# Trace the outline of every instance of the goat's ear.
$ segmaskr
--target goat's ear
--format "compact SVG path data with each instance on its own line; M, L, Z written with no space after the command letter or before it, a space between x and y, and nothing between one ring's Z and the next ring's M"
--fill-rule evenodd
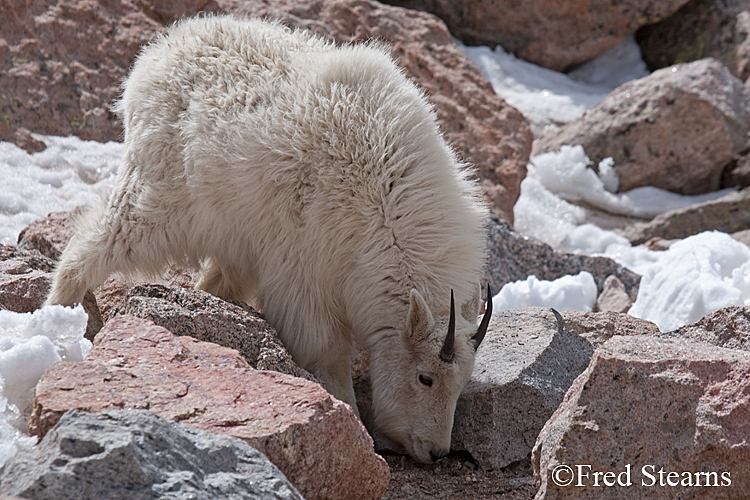
M434 318L429 308L424 299L416 289L412 289L410 293L410 306L408 320L409 335L410 339L420 340L428 336L434 324Z
M477 281L477 285L469 301L462 304L461 309L461 316L472 324L475 324L479 315L481 306L481 284Z

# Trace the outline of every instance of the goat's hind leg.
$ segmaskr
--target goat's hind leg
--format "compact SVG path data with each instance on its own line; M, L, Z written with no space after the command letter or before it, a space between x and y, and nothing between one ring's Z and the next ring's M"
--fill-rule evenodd
M205 291L226 300L232 300L243 301L250 303L254 297L255 293L255 281L248 269L239 270L232 266L222 266L214 259L209 259L204 265L201 277L195 287L196 289Z
M76 231L63 252L56 266L50 292L44 305L58 304L70 306L80 303L88 290L104 281L109 273L106 254L107 250L106 246L102 244L102 211L100 207L91 206L75 220Z

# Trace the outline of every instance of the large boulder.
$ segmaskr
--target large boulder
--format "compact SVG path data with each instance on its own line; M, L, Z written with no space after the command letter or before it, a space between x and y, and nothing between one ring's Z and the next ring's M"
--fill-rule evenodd
M34 409L29 427L33 435L44 436L67 410L74 409L96 412L112 409L148 409L162 417L191 425L209 432L243 439L266 455L307 499L379 499L388 485L389 472L386 462L374 453L372 440L349 406L333 398L319 385L304 379L276 372L253 370L237 351L186 337L176 337L167 330L139 318L119 316L111 320L96 337L94 347L85 361L76 363L56 363L50 367L37 385Z
M566 392L574 380L587 366L594 347L585 339L565 329L563 319L553 308L523 308L494 314L484 341L478 350L471 379L460 395L456 408L452 438L452 449L468 451L483 469L499 469L528 457L540 430L562 401Z
M683 194L696 194L716 191L720 186L723 169L744 148L750 125L750 91L725 66L713 59L705 59L659 70L646 77L623 84L578 119L565 125L558 131L541 138L534 146L534 154L560 150L563 145L581 145L595 165L605 158L613 157L615 174L619 180L619 190L624 191L643 186L653 186Z
M36 500L75 498L79 500L118 500L170 498L176 500L203 498L221 498L225 499L258 498L273 500L303 500L301 496L282 473L262 454L240 439L208 433L186 425L165 420L146 410L115 410L97 414L73 410L65 413L54 428L48 432L37 446L19 452L0 471L0 492L13 494Z
M662 339L649 336L615 336L596 350L589 366L576 380L560 406L539 435L531 458L539 490L535 500L566 499L607 499L611 498L686 499L702 498L725 499L745 497L750 485L750 359L747 352L677 339Z
M547 0L536 0L521 2L510 0L491 1L473 0L450 1L442 0L385 0L389 3L433 12L444 20L454 35L469 45L499 45L520 58L557 71L562 71L591 59L616 45L640 27L661 20L678 10L688 0L669 0L665 1L639 0L576 1L554 2Z

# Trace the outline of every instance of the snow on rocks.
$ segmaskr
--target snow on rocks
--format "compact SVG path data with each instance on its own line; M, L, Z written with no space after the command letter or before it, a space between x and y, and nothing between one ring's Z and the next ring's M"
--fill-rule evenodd
M18 313L0 309L0 466L12 457L18 449L26 449L37 441L25 435L32 408L35 388L44 371L56 361L82 361L91 348L91 343L83 337L86 329L87 316L81 305L74 309L57 306L51 306L29 313Z
M552 307L559 311L575 310L580 311L592 311L597 298L597 286L591 273L583 271L574 276L567 275L552 281L539 280L533 275L525 280L506 284L493 299L493 306L497 312L513 308L534 306L539 307Z
M650 320L657 324L661 330L666 332L696 321L703 316L720 308L735 305L750 305L750 248L721 232L706 232L672 244L668 250L658 254L659 264L647 267L643 272L638 297L628 314Z
M53 211L72 210L78 206L95 201L103 194L111 183L119 162L124 146L117 142L101 143L81 140L75 137L42 137L47 147L41 152L30 154L11 143L0 143L0 177L3 181L3 188L0 192L0 244L11 245L16 243L18 234L24 227Z
M276 372L253 370L237 351L187 337L176 337L167 330L143 319L117 315L102 329L88 358L83 362L54 364L37 385L34 412L29 426L31 433L41 437L47 433L67 410L76 409L97 412L109 409L149 409L159 416L191 425L209 432L237 437L246 441L266 455L307 499L379 499L387 487L389 476L388 467L384 460L374 453L372 440L349 406L333 398L319 385L304 379Z
M648 72L640 54L640 50L633 37L628 37L623 42L597 57L568 73L562 73L544 68L518 58L508 53L499 46L492 49L486 46L463 46L462 48L492 84L496 93L526 116L536 139L555 130L562 125L580 117L588 108L599 103L615 88L628 81L646 76Z

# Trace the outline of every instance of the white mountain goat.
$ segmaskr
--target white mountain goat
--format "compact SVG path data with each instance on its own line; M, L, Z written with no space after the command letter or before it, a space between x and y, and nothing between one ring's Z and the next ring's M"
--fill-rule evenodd
M472 370L475 351L485 334L490 314L476 327L481 303L479 281L484 256L486 212L477 184L439 134L434 113L421 92L400 72L387 51L375 44L336 46L308 34L259 20L241 20L229 16L198 18L181 22L145 48L132 69L117 107L125 128L125 154L113 192L102 206L81 216L76 234L61 257L47 303L72 305L114 272L157 275L170 263L190 264L203 272L197 287L221 297L258 304L298 364L316 374L332 394L357 409L349 367L356 341L370 349L374 429L421 462L429 463L448 453L456 401ZM461 307L458 317L452 304L452 290Z

